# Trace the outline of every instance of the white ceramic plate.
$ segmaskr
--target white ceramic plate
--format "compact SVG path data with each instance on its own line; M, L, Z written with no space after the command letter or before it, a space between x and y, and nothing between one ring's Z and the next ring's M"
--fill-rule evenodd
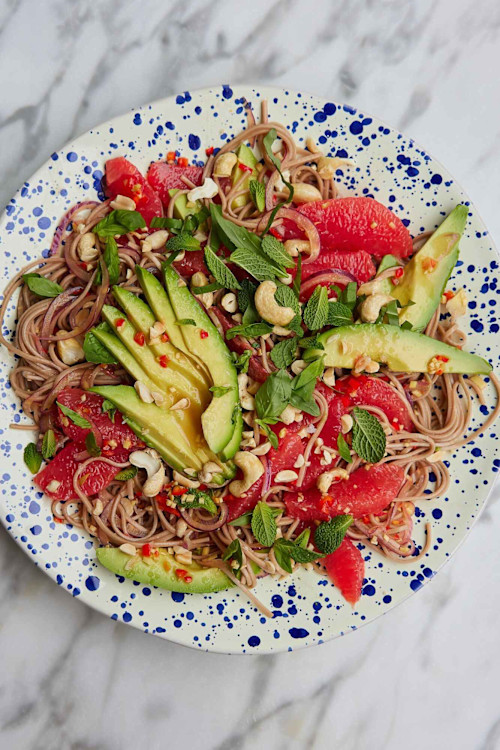
M422 544L424 521L432 520L434 538L427 557L413 565L398 565L366 551L366 579L361 599L353 610L326 579L303 572L280 583L266 578L258 584L258 596L276 612L273 620L262 617L243 595L233 589L210 596L173 594L116 577L96 564L94 543L80 531L53 522L48 501L35 488L23 462L22 452L30 434L8 429L12 421L26 421L7 381L13 362L5 351L1 351L0 451L2 456L0 518L11 535L39 567L69 592L101 612L150 633L203 650L235 653L284 651L325 641L354 629L384 613L425 584L447 560L467 534L484 505L498 469L498 438L494 427L488 435L463 448L451 458L451 486L446 496L421 505L416 517L415 540ZM258 110L261 99L268 99L271 119L284 123L301 143L310 135L330 154L352 158L356 166L338 175L343 192L355 195L371 195L397 212L414 234L434 228L457 202L468 202L467 196L441 165L410 140L369 115L309 95L278 89L223 86L191 93L187 92L143 107L97 127L54 154L14 197L0 221L0 245L3 286L24 264L46 252L59 218L73 203L97 196L105 160L123 154L145 172L149 163L176 149L192 161L203 162L206 146L219 146L242 129L246 120L242 105L243 96ZM473 206L461 248L461 260L454 273L453 284L468 289L470 313L463 326L470 336L466 347L498 365L500 350L497 315L498 260L491 239ZM11 311L6 333L12 330L14 318ZM478 408L474 419L484 419Z

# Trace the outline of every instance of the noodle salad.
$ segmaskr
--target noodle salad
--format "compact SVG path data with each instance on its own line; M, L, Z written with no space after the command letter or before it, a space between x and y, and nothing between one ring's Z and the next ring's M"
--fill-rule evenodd
M123 156L108 160L103 185L105 201L85 201L68 210L54 233L49 257L32 262L8 284L1 309L2 319L13 295L18 293L16 330L11 341L0 335L1 342L17 360L10 382L33 426L14 424L13 429L36 429L37 439L26 447L23 459L50 502L55 521L80 527L97 540L97 560L116 574L181 593L210 593L236 585L270 618L273 613L256 598L259 577L286 577L300 567L328 577L352 606L359 600L364 580L363 547L402 563L414 563L426 554L432 539L429 523L422 549L412 539L413 519L417 505L444 494L449 484L448 456L484 431L498 417L498 382L487 361L467 351L459 320L468 310L464 289L447 289L468 217L468 207L458 204L437 228L413 238L396 214L371 197L340 197L336 181L338 170L350 169L348 160L326 156L310 138L299 148L284 125L270 121L265 101L258 124L247 105L248 127L221 148L207 148L205 166L193 166L175 151L150 166L146 178ZM495 388L497 405L475 432L469 430L475 402L484 403L484 389Z

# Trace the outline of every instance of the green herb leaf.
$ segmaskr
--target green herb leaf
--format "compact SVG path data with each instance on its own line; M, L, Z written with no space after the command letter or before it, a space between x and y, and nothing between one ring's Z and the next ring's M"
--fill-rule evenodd
M275 541L273 545L273 549L276 560L279 566L285 571L292 574L292 560L291 556L290 547L286 540L280 538Z
M277 137L277 132L275 128L271 128L263 139L263 146L267 155L270 160L274 165L281 175L281 163L272 150L272 146L275 141Z
M222 215L222 206L211 203L210 208L210 214L212 221L212 226L215 226L218 240L222 242L230 250L234 250L237 248L242 248L248 250L253 253L260 251L261 241L257 235L245 228L241 227L226 219Z
M342 459L349 463L353 460L351 456L349 447L345 439L342 434L339 434L337 441L337 448L340 455Z
M100 221L93 230L96 233L101 237L112 237L129 233L137 230L146 227L146 223L141 214L137 211L131 211L122 209L114 210Z
M119 273L119 265L120 263L117 244L114 238L109 235L106 240L106 245L103 253L102 260L107 268L109 276L109 284L112 285L118 283ZM102 282L102 270L99 263L94 281L94 285L99 286Z
M181 326L187 325L196 326L196 324L195 320L188 318L184 318L176 321L175 322L176 325Z
M238 565L238 569L240 569L243 563L243 555L240 540L235 538L229 545L226 549L222 556L222 560L227 561L233 559L237 561Z
M165 217L153 217L150 223L150 228L163 229L171 229L180 230L183 224L182 220L173 218Z
M32 442L27 445L24 450L24 461L26 465L32 474L36 474L39 470L42 462L42 455L38 451L35 443Z
M57 405L63 414L69 418L74 424L82 428L91 430L92 426L90 422L75 411L56 401Z
M387 322L389 325L393 325L399 327L400 325L398 308L396 299L387 304L385 307Z
M270 353L271 359L278 369L286 369L294 361L297 348L297 340L295 337L290 339L284 339L274 346Z
M328 310L327 325L336 327L346 325L352 323L353 317L351 308L340 302L328 302Z
M45 460L52 458L55 454L56 450L56 443L55 434L52 429L48 429L43 438L42 445L42 455Z
M229 260L245 270L256 279L260 281L269 280L273 280L278 277L283 275L282 269L278 268L265 258L260 255L255 249L237 248L231 255Z
M85 439L85 444L87 452L92 456L96 457L101 455L101 450L97 443L95 436L93 432L89 432Z
M301 309L299 301L291 288L284 284L278 282L275 294L275 298L279 305L283 307L289 307L293 309L296 314L300 315Z
M295 542L291 549L291 555L295 562L301 563L305 563L312 562L322 557L323 555L312 550L308 550L306 546L300 546Z
M213 515L218 514L218 507L208 492L195 489L189 489L188 493L180 496L172 496L172 499L180 506L187 509L192 508L198 508L203 509Z
M304 336L304 332L302 328L302 319L300 314L297 314L287 326L287 329L292 332L295 333L298 338L302 338Z
M247 309L253 300L257 286L256 284L248 279L243 279L240 284L240 289L237 294L238 302L238 306L242 314L246 312Z
M328 316L328 296L327 289L322 286L317 286L306 305L304 312L304 322L309 330L316 330L322 328L327 324Z
M284 269L291 268L295 265L294 261L290 255L286 251L282 243L278 239L271 235L266 235L262 240L261 251L276 265Z
M371 413L359 407L354 407L351 413L354 420L352 432L352 448L361 458L370 463L376 463L384 457L386 449L386 436L382 426L378 419Z
M354 309L358 300L357 295L357 282L349 282L345 289L341 293L339 298L339 302L343 303L352 310Z
M234 520L229 522L229 525L235 526L237 527L242 526L251 525L252 514L253 512L252 510L243 514ZM283 513L282 509L276 508L270 508L274 518L276 518Z
M97 338L93 332L96 329L91 329L85 336L83 347L84 354L87 361L98 364L113 364L117 363L117 360ZM95 328L98 330L105 330L109 332L110 328L107 323L102 323Z
M240 355L238 355L234 352L231 353L235 365L240 372L244 374L248 372L250 357L251 359L252 353L250 350L246 350Z
M166 244L166 250L170 252L181 251L196 251L201 249L200 241L188 233L182 232L169 238Z
M49 298L58 296L64 289L57 283L43 277L40 274L34 273L23 274L23 280L31 291L39 297Z
M227 393L233 390L233 386L213 386L208 389L213 393L214 398L219 398L223 396Z
M116 409L115 405L109 400L105 399L102 404L102 412L107 414L113 424L115 420Z
M274 449L278 449L278 438L275 432L274 432L266 421L256 418L255 423L259 425L262 429L266 435L267 439L271 444ZM272 420L272 423L275 423L276 420Z
M195 286L191 287L190 290L192 294L197 295L203 294L219 290L219 289L223 288L223 285L217 282L215 282L199 287Z
M260 419L272 418L276 420L290 402L292 391L292 382L286 370L282 369L269 375L265 382L259 387L255 397L255 403L257 414Z
M410 321L404 321L401 325L401 329L404 330L413 330L413 327Z
M218 283L220 283L224 288L233 289L240 289L240 284L232 272L227 266L222 259L217 256L211 248L207 244L204 255L207 266Z
M320 412L319 408L312 395L318 379L323 372L324 366L322 359L317 359L310 364L298 375L293 379L290 402L293 406L314 416L318 416Z
M114 478L120 481L126 481L135 477L137 473L138 469L134 466L130 466L120 471Z
M272 326L266 323L263 322L259 323L254 323L247 325L238 325L233 327L225 332L226 339L229 340L237 336L242 336L245 338L254 338L268 334L272 332Z
M317 333L316 335L302 338L300 342L299 341L299 346L305 349L315 349L324 350L324 347L320 339L320 337Z
M251 525L253 534L259 543L266 547L271 546L276 538L277 527L275 519L271 509L265 502L259 500L253 511Z
M297 259L296 270L295 277L292 284L292 289L298 300L300 295L300 290L302 279L302 258L300 254Z
M249 190L251 198L254 204L259 212L263 212L265 209L265 188L264 184L253 178L249 182Z
M309 542L311 530L309 527L306 527L301 533L295 540L295 544L300 547L306 548Z
M172 252L162 264L162 270L163 270L168 267L175 262L176 259L181 253L180 249L179 251Z
M317 548L326 555L333 553L339 547L343 540L347 530L354 520L352 515L339 515L327 522L323 522L317 528L315 532L314 539Z

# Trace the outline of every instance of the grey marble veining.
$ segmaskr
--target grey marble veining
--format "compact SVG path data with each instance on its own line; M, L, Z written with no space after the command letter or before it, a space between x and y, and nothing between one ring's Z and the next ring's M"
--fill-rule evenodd
M498 491L462 549L431 585L384 618L350 636L317 648L271 657L228 657L194 652L145 635L99 616L66 594L40 573L2 530L0 534L0 747L12 750L107 750L176 747L221 750L339 748L492 750L500 747L500 713L497 678L500 662L498 640L500 569L497 563L500 528ZM500 90L499 79L500 6L496 0L315 0L192 1L152 0L0 0L0 128L1 204L64 142L99 122L139 104L177 92L222 82L258 82L305 90L350 103L405 130L445 164L470 193L493 235L500 238L497 183L500 166Z

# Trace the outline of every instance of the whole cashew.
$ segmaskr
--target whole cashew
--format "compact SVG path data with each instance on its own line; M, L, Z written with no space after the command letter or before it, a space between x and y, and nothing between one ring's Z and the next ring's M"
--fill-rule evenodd
M389 295L383 294L372 294L365 299L361 306L361 310L360 311L362 320L366 323L374 323L378 318L381 308L385 305L391 302L394 298Z
M235 464L243 473L243 478L239 480L233 480L229 485L229 492L235 497L241 497L260 477L264 473L264 469L263 465L257 456L252 453L243 451L238 451L235 455L233 460Z
M131 464L138 467L146 470L148 477L143 486L143 494L147 497L154 497L160 492L165 482L166 475L164 466L160 459L159 454L151 448L143 451L134 451L129 458Z
M286 327L292 320L295 316L295 311L289 307L281 307L277 302L275 298L277 287L273 281L267 280L260 283L255 293L255 305L258 312L263 319L271 324Z
M337 468L329 471L324 472L318 477L317 482L317 487L324 495L328 492L333 482L341 480L347 480L349 476L348 472L344 469Z

